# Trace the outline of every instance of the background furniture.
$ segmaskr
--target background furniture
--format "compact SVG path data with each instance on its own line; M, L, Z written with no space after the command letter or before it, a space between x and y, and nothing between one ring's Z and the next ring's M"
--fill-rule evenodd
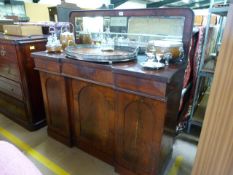
M69 22L69 14L71 11L80 10L80 9L76 4L68 3L61 3L61 4L54 7L48 7L49 17L50 21L61 22Z
M26 15L25 6L24 1L7 0L0 0L0 9L1 13L0 15L4 16L9 19L14 19L14 21L29 21L29 19Z
M45 117L44 106L39 76L38 72L34 70L34 62L30 54L35 51L40 51L45 50L45 46L46 40L43 36L31 37L18 37L3 35L1 33L0 38L0 112L1 112L21 125L30 130L33 130L45 125L46 124Z
M231 175L233 172L232 163L233 165L233 141L232 137L233 133L233 129L232 125L233 121L232 113L233 99L232 86L233 88L233 78L232 80L233 68L232 50L233 44L233 1L232 1L229 9L226 24L224 31L221 49L220 50L217 63L209 98L202 130L198 146L196 159L193 168L192 175L203 175L201 174L209 175L217 174L226 175Z
M206 107L208 99L209 87L211 83L213 77L219 49L221 45L222 34L223 30L223 19L227 14L229 8L227 4L227 0L218 1L212 0L211 1L209 11L206 28L205 31L205 36L200 60L198 60L198 66L197 64L198 69L196 73L195 80L196 81L194 85L195 89L190 116L190 119L188 125L188 132L190 132L192 126L197 126L201 127L203 122ZM216 38L210 37L211 33L210 29L211 25L211 20L212 14L215 14L220 16L219 20L219 24L218 33ZM213 49L211 49L210 39L214 39ZM222 3L222 6L216 7L214 7L215 3Z

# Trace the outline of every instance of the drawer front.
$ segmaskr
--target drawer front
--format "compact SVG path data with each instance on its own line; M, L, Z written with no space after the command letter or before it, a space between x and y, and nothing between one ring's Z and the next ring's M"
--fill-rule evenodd
M11 80L7 79L3 77L0 77L0 91L10 96L14 97L19 100L23 100L23 96L22 89L20 84Z
M15 45L7 44L0 43L0 61L3 57L4 58L12 62L18 63L17 62L17 55Z
M33 62L33 66L34 65L34 61L31 55L31 53L36 52L42 51L46 50L45 44L46 46L46 41L42 41L40 42L33 42L22 45L21 44L21 49L25 50L24 51L25 58L23 58L27 60L27 62Z
M0 58L0 76L1 76L14 80L19 82L20 80L20 73L19 69L18 64L8 60L7 58Z
M21 124L22 122L24 123L28 121L27 111L26 106L23 102L11 97L0 92L0 112L9 117L13 119Z
M116 88L117 88L128 91L132 91L136 93L141 93L139 94L150 96L165 97L166 93L166 84L164 83L158 82L154 80L144 79L133 76L118 74L116 74L115 77Z
M34 61L35 65L35 69L48 72L60 73L61 72L60 69L60 63L52 61L48 61L45 59L35 58Z
M62 69L63 73L68 76L76 77L79 79L87 80L95 82L98 84L99 83L103 83L109 85L113 85L113 75L111 71L109 70L100 69L93 67L84 66L80 65L76 65L72 64L64 63Z

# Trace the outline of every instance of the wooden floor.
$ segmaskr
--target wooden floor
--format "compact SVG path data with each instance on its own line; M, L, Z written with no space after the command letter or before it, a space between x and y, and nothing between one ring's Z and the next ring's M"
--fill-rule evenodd
M114 171L113 167L101 161L77 148L70 148L66 146L47 136L46 127L34 132L30 132L26 130L20 126L16 124L1 114L0 115L0 128L2 128L16 137L26 144L30 145L30 148L34 150L52 162L53 164L72 175L118 175ZM180 139L178 139L183 137L179 136L174 145L174 149L172 157L165 171L165 175L190 175L191 171L196 152L196 145ZM24 153L38 168L44 175L53 175L60 174L55 172L51 170L42 163L44 159L38 160L34 158L26 151L21 149ZM9 140L0 133L0 140ZM177 160L181 157L179 164L177 167Z

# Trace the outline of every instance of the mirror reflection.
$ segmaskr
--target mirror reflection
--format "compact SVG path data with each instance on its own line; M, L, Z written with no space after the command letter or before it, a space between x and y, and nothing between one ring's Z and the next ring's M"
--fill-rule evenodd
M138 45L143 45L143 43L147 43L151 40L172 40L181 41L182 39L184 23L184 17L162 17L149 16L141 17L134 16L130 17L122 16L115 17L105 16L99 16L95 17L75 17L75 26L76 36L78 43L87 44L99 44L104 38L106 34L108 38L117 39L119 43L125 42L125 43L129 42L134 42L136 41Z
M121 50L123 48L132 48L140 54L146 55L148 60L147 62L151 67L151 63L155 63L157 68L163 67L168 64L170 60L174 60L178 61L183 59L184 52L183 47L183 43L182 39L184 28L185 17L181 16L122 16L118 16L81 16L75 17L75 29L76 43L80 45L78 47L78 51L83 50L79 47L88 47L89 50L88 53L90 55L94 54L98 51L102 53L102 55L111 55L118 51L120 46ZM154 49L150 49L149 45L153 45Z

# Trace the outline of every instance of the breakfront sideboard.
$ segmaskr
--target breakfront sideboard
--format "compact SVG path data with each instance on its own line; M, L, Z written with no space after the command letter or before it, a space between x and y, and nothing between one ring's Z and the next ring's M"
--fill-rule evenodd
M135 60L127 62L108 64L99 63L67 58L65 53L56 53L38 52L31 54L34 58L36 68L40 73L41 83L48 124L48 134L54 138L70 146L74 145L91 154L113 165L118 173L122 175L153 175L161 173L171 153L176 129L178 111L188 50L192 31L193 13L188 9L143 9L139 10L110 10L82 11L72 12L70 16L73 23L76 24L75 19L80 21L80 17L88 16L93 17L104 15L109 16L125 15L126 16L148 16L152 17L161 16L181 16L184 20L184 26L181 39L184 44L184 61L169 65L162 69L156 70L149 70L143 69L140 63L146 59L145 55L138 55Z

